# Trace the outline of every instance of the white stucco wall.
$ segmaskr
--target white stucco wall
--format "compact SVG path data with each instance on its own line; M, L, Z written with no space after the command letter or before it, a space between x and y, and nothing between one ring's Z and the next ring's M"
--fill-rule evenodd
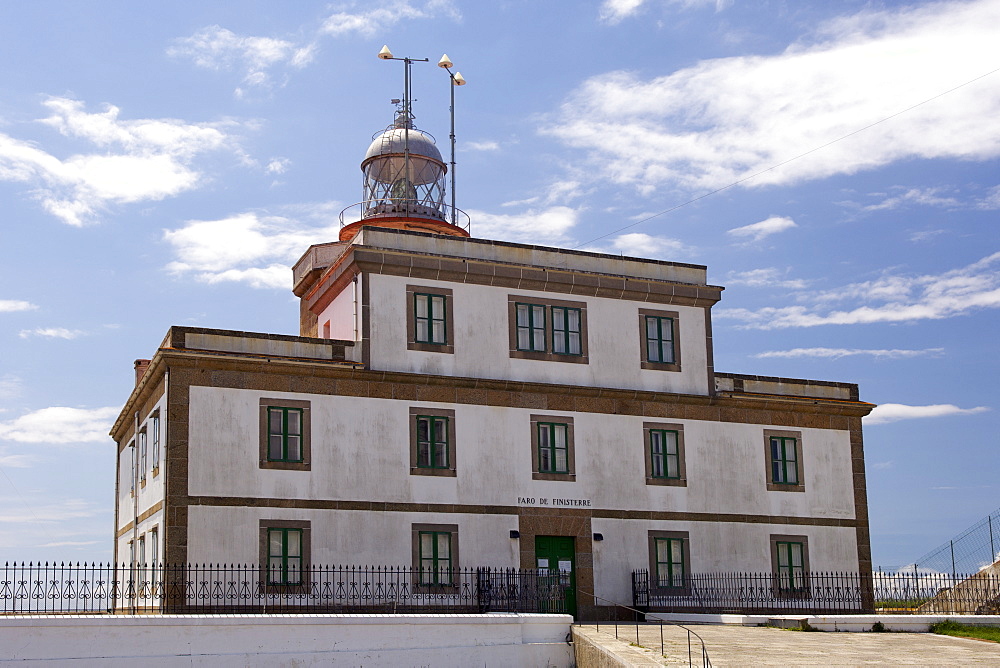
M594 508L629 510L633 509L842 518L854 518L849 432L845 430L800 429L805 492L769 492L766 488L766 466L763 430L779 426L669 419L684 426L687 487L646 485L642 422L659 420L634 416L542 411L529 409L273 392L192 386L189 422L189 493L193 495L507 505L517 504L518 497L553 497L590 499ZM310 472L259 468L259 407L261 397L311 401L312 457ZM410 476L410 407L455 409L457 477ZM573 417L575 435L576 482L532 480L530 415L539 413Z
M631 301L437 281L373 274L369 279L371 367L376 369L456 376L567 384L597 387L629 388L695 394L707 394L707 352L704 309L684 306L669 306ZM589 364L568 363L511 358L508 328L508 298L511 294L531 298L586 302L589 356ZM407 350L406 285L441 287L453 290L455 353L447 354ZM640 308L677 312L679 316L679 334L682 368L680 372L641 369L641 344L638 313Z
M131 482L133 450L127 447L118 453L118 488L117 492L118 520L117 533L129 525L137 517L147 516L139 522L137 535L144 538L147 561L153 554L150 530L157 526L159 546L156 552L162 559L163 551L163 510L157 510L158 505L162 508L165 492L165 460L168 425L165 396L161 396L158 402L147 414L139 416L139 430L147 429L147 462L144 482L137 475L136 486L136 497L133 498ZM159 470L153 470L153 452L152 417L156 413L160 418ZM134 539L133 530L117 538L117 561L123 563L129 559L128 543ZM136 448L137 467L141 459Z
M573 665L572 648L565 641L572 619L564 615L369 615L111 616L0 617L0 664L170 667L179 665L229 668L339 666L391 667L536 666L568 667Z
M352 282L345 287L324 310L318 317L318 335L322 336L325 322L330 322L330 338L351 341L359 340L361 328L360 317L360 309L356 309L355 296L356 283Z

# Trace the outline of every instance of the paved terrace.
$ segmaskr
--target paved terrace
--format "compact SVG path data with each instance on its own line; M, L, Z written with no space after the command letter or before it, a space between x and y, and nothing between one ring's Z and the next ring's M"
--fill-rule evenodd
M804 632L776 628L723 625L691 625L691 629L703 638L713 667L754 666L1000 666L1000 644L971 639L957 638L926 633L860 633ZM579 668L623 666L688 666L687 635L683 629L664 625L663 630L665 659L659 656L660 630L659 625L639 625L639 644L653 651L634 646L636 639L636 625L619 624L619 640L615 640L614 625L601 624L599 634L593 624L574 626L574 634L577 640L577 659ZM692 637L692 664L701 667L700 647ZM587 640L598 647L583 658L580 651Z

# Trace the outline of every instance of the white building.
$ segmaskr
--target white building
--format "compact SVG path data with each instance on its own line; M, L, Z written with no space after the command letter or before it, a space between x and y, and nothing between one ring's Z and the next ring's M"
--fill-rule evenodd
M606 615L606 601L632 604L632 571L648 568L655 590L682 592L691 573L733 571L775 572L792 589L803 571L871 572L861 420L871 409L851 384L727 374L714 370L711 312L723 289L706 283L706 267L472 238L443 203L445 166L430 138L399 119L374 141L365 159L366 197L360 221L343 227L340 241L309 247L294 268L294 293L301 298L300 337L173 326L149 362L137 362L137 384L111 432L119 447L115 561L270 564L269 584L296 586L298 569L317 564L387 564L426 569L426 584L447 587L450 569L483 565L565 570L583 618Z

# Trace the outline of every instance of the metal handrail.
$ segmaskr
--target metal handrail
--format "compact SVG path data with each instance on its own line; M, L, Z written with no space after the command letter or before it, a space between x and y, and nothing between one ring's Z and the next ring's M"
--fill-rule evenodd
M340 227L364 220L377 221L379 217L392 217L425 219L429 218L443 222L450 223L453 218L456 222L452 224L468 232L471 226L471 218L467 212L457 208L453 210L450 205L442 203L435 203L431 205L422 205L418 199L405 199L393 200L389 197L389 201L397 201L401 203L411 203L416 207L422 206L428 209L433 209L438 215L430 215L422 214L418 211L409 212L405 210L390 212L365 218L362 214L365 206L374 203L384 203L385 199L367 200L355 203L342 210L339 216Z
M688 646L688 655L689 667L693 666L691 647L691 635L697 638L701 645L702 663L702 668L712 668L704 641L697 633L681 624L661 619L655 619L659 623L660 633L660 651L661 657L666 658L664 651L663 628L664 624L681 628L687 632ZM648 614L642 611L599 596L593 593L580 589L576 590L581 593L641 615L648 622ZM636 630L636 645L642 646L639 641L639 625L638 620L635 624ZM618 639L618 621L614 620L615 638ZM600 621L596 622L597 631L600 632Z

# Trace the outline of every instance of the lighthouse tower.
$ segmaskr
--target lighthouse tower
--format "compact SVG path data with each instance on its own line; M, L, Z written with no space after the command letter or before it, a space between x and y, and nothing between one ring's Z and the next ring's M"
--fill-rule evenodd
M468 238L469 218L467 214L445 203L447 167L432 135L415 127L410 100L409 69L410 59L406 59L406 80L403 100L393 100L397 105L394 122L382 131L375 134L361 164L363 175L363 201L344 210L341 214L340 241L350 241L364 225L425 232Z

